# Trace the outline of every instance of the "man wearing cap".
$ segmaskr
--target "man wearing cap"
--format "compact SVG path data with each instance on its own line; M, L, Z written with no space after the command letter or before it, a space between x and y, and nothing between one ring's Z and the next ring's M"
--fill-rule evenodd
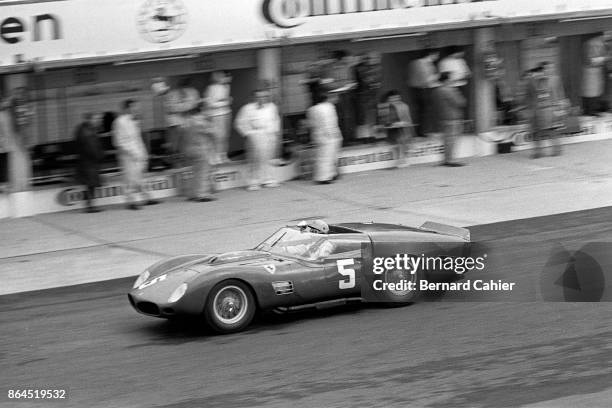
M247 155L250 166L251 179L247 191L259 190L262 185L266 187L278 187L279 183L274 179L273 168L270 162L275 156L278 150L280 143L281 122L277 106L272 102L270 93L267 88L260 87L254 93L254 101L243 106L238 113L235 122L235 126L238 131L246 140Z

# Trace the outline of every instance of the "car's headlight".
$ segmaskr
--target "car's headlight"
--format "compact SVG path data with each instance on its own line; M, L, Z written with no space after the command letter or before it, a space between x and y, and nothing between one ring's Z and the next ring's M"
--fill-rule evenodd
M135 282L133 286L133 288L136 288L143 284L149 277L150 276L150 272L147 270L146 270L142 273L141 273Z
M172 303L178 301L185 293L187 289L187 285L188 284L184 283L180 285L172 292L172 293L168 299L168 303Z

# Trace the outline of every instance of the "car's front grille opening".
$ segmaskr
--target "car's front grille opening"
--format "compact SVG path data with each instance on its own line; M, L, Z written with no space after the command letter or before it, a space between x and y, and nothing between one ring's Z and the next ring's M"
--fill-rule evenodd
M162 310L163 314L168 315L174 315L175 313L174 309L172 308L163 308Z
M153 303L149 302L140 302L138 303L137 304L137 309L143 313L157 316L161 313L157 305Z
M128 298L130 303L132 306L132 307L136 307L135 304L134 300L131 294L128 294Z

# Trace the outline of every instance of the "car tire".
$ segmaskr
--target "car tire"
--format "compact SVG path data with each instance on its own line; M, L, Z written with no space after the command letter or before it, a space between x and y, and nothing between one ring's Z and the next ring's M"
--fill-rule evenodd
M424 272L419 270L412 274L404 270L391 270L385 273L385 282L397 282L401 279L406 280L410 282L414 282L415 290L395 291L386 290L383 296L385 305L391 307L398 307L414 303L421 299L423 293L419 288L419 284L422 279L424 279Z
M205 307L204 313L206 321L211 328L215 331L222 334L234 333L244 330L252 321L257 309L255 298L249 286L242 281L230 279L219 283L213 287L208 296Z

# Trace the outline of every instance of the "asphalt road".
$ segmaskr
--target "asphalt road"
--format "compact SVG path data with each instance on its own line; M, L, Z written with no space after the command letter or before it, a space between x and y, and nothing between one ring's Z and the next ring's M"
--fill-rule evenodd
M0 297L1 407L27 407L220 407L512 407L573 395L601 392L612 386L612 302L563 302L563 297L586 288L589 283L558 280L566 266L549 260L562 244L571 253L588 243L607 241L612 247L612 207L594 210L473 227L472 236L488 254L488 269L469 278L503 280L517 283L512 293L451 293L406 307L392 309L358 306L259 319L247 333L216 337L192 321L173 323L136 314L128 304L126 295L133 279L124 279ZM68 389L68 400L39 402L7 401L7 389L35 388ZM595 257L603 256L605 246L598 244ZM608 301L607 287L602 297Z

